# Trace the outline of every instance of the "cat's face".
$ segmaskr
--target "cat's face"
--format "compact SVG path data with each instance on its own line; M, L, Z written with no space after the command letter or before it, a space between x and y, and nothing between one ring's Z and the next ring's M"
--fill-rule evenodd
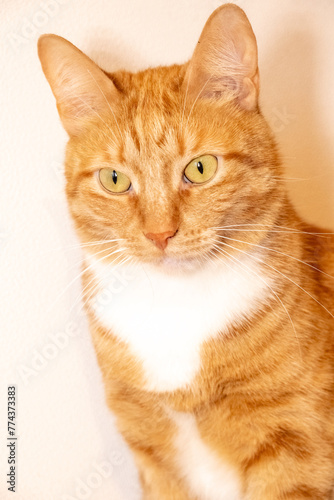
M187 65L152 69L136 74L121 72L111 75L111 81L87 58L67 42L54 38L42 42L40 53L46 75L51 73L50 57L42 54L48 50L63 68L64 76L51 84L58 101L58 108L64 124L70 135L66 161L67 194L70 208L80 236L85 243L100 242L85 248L95 255L99 251L105 261L113 260L121 262L124 258L166 266L188 267L219 257L215 246L222 231L229 232L232 225L269 222L277 213L280 196L280 185L276 180L279 167L271 134L257 108L258 77L255 46L248 25L244 40L250 40L250 48L242 48L238 68L231 74L224 73L217 84L217 67L208 68L207 56L198 49ZM213 22L218 15L214 14L204 30L201 39L212 41ZM245 23L243 11L232 9ZM256 233L248 233L248 240L256 239ZM72 72L76 64L77 74ZM102 247L101 240L107 240Z
M275 184L271 174L274 161L268 132L259 114L250 114L228 103L202 102L194 104L192 99L185 104L186 95L178 89L179 67L172 71L154 70L132 78L119 106L114 106L117 123L107 106L102 121L97 120L86 135L70 143L66 164L67 190L71 210L84 241L119 239L111 248L125 248L124 254L140 261L167 262L173 260L186 260L208 256L221 226L251 222L268 211L269 195ZM204 155L213 156L217 164L213 176L203 183L189 182L184 171L191 161ZM99 179L99 170L110 169L111 179L113 170L126 176L132 184L128 190L120 194L107 190ZM164 251L145 235L165 232L177 233L168 240ZM258 148L259 135L262 143L268 142L267 149ZM149 93L149 87L156 90Z

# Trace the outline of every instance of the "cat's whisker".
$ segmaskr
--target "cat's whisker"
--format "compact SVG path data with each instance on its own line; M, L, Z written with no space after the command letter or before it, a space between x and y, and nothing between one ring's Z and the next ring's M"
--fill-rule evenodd
M211 266L212 262L217 268L218 264L217 260L216 255L211 248L207 251L207 255L205 254L203 254L203 258L204 257L206 256L208 261Z
M288 182L310 181L314 179L310 178L302 178L284 177L272 176L272 178L279 182L283 182L290 181Z
M246 229L242 227L240 230L237 226L230 226L214 227L210 229L217 230L231 230L235 231L260 232L274 232L285 233L289 233L293 234L300 233L301 231L297 229L288 229L284 230L278 229L272 229L274 230L268 229L272 226L269 225L264 227L267 227L267 229L262 229L257 228L253 229ZM247 227L247 225L244 226ZM242 226L244 225L239 225Z
M116 238L112 239L91 241L86 243L81 243L80 246L82 247L93 246L97 244L101 244L113 242L125 241L125 239L123 238Z
M334 234L334 232L309 232L301 230L297 228L291 228L286 226L282 226L269 224L247 223L243 223L245 224L239 224L229 225L223 226L213 227L210 229L217 230L225 230L237 227L246 227L250 226L255 227L253 226L268 227L272 227L285 230L287 231L282 231L270 230L270 232L280 232L284 233L285 232L293 234L295 233L321 236L332 235ZM252 230L256 231L257 229ZM266 231L268 230L264 230L262 231ZM237 229L232 229L235 230ZM242 230L241 228L240 231Z
M208 255L199 251L196 251L195 256L196 261L201 267L203 269L205 264L211 264L211 261Z
M229 255L226 253L228 252L224 253L221 251L222 250L217 248L216 251L217 252L225 258L223 259L218 255L211 250L212 256L213 254L214 259L217 263L222 261L224 265L234 273L240 276L240 273L236 270L238 269L233 268L231 264L230 266L226 260L227 259L233 263L233 262ZM232 330L232 334L235 338L238 334L233 331ZM255 356L256 353L252 346L250 346ZM247 274L251 274L250 273L246 271Z
M211 249L206 253L202 254L202 259L203 259L209 264L214 263L216 267L217 264L214 259L210 258L210 257L214 255Z
M79 310L79 312L81 312L84 306L88 305L95 293L95 289L98 288L102 281L102 278L97 281L96 286L92 288L92 290L90 294L86 296L84 296L83 291L81 296L80 297L82 300L82 304ZM131 256L126 256L119 262L113 261L113 262L107 264L106 267L106 271L111 267L113 267L113 271L119 269L127 263L132 261L132 260ZM96 277L91 280L92 281L97 278Z
M82 304L79 310L80 313L84 306L84 305L88 303L93 295L94 295L96 288L98 288L102 281L102 278L96 282L96 286L92 286L92 290L88 297L84 295L86 291L92 283L96 280L96 276L94 275L92 279L83 288L77 300L75 305L81 300L82 300ZM109 267L114 266L114 270L118 269L125 259L124 259L124 255L121 254L116 257L116 259L109 263L105 264L105 269L108 271ZM117 263L117 260L120 256L124 260L119 263ZM73 306L72 310L75 306Z
M80 294L78 296L76 303L79 303L81 300L81 305L78 310L78 314L82 314L81 313L86 304L87 305L91 299L94 295L97 288L102 284L103 278L98 279L95 286L92 286L92 289L89 295L84 296L84 292L93 281L97 279L95 275L86 286L82 289ZM122 255L118 255L115 260L109 263L105 264L106 271L110 266L114 266L114 269L117 269L121 266L119 265L125 263L123 262L131 259ZM119 263L117 263L117 258L123 258L123 260Z
M47 315L48 315L55 305L62 297L71 286L82 276L81 270L67 285L47 309L45 313L45 319ZM99 261L100 261L114 254L109 254L105 256L100 258ZM95 263L91 263L86 270L93 267ZM114 252L116 253L120 251L120 249L118 249Z
M117 251L112 252L107 254L107 255L99 257L96 261L96 263L98 263L104 261L105 259L123 251L124 250L122 247L121 249L117 249ZM88 270L92 266L87 266L84 271L81 271L77 278L82 277L83 273L84 272ZM91 256L95 258L101 252L97 252L97 253ZM82 289L79 295L79 301L83 293L83 291ZM78 301L76 301L76 302L70 311L70 313L75 306ZM83 262L88 258L86 257L84 257L82 261ZM118 254L116 257L116 261L119 257L119 256ZM91 264L94 265L94 264L95 263Z
M295 285L317 303L334 319L334 315L319 301L311 294L300 285L280 271L274 267L272 266L262 259L259 258L252 254L237 248L224 242L223 245L232 248L232 249L247 255L252 258L262 263L276 272L288 280Z
M314 175L307 178L299 177L294 177L276 176L271 176L276 180L280 180L285 181L283 180L300 181L311 181L317 179L323 179L321 178L326 177L327 174L316 174L318 175Z
M93 277L86 286L82 288L81 293L82 297L83 296L85 291L92 282L94 281L95 277L94 275ZM119 255L117 255L115 259L116 260L121 256L123 255L121 254ZM97 263L105 259L103 259L103 257L102 259L98 259ZM77 300L71 310L74 308L78 301ZM108 256L112 256L114 254L112 253L113 254L108 254ZM85 268L82 273L82 276L85 272ZM95 258L97 254L96 253L93 257ZM85 260L88 258L86 257L83 259ZM80 301L80 297L79 295L79 299ZM123 247L122 250L124 250Z
M288 317L293 329L296 340L298 344L300 356L302 360L302 353L300 343L295 326L292 320L291 316L289 312L284 304L281 299L275 291L268 283L266 280L248 266L235 257L231 255L225 250L218 245L214 244L214 246L218 252L220 252L227 257L231 259L241 266L248 270L248 274L251 273L259 278L271 291L282 306L284 310Z
M218 254L214 254L217 260L224 263L231 271L239 275L238 271L227 263L226 260L227 259L233 263L240 267L240 269L244 269L248 275L253 277L256 273L238 259L225 250L221 248L217 245L215 245L215 249L218 253L224 257L224 259L220 258ZM257 275L268 287L274 295L274 297L282 306L284 311L287 312L287 315L294 331L295 331L295 327L292 320L291 315L286 311L284 305L277 295L276 297L274 291L266 281ZM295 335L298 345L300 346L298 337L295 332ZM256 353L252 346L251 345L251 347L255 355ZM299 346L299 350L301 354L301 352Z
M70 267L65 269L64 272L65 273L67 274L79 265L80 265L85 261L87 257L83 254L80 259L76 259L75 263L71 266ZM105 249L105 248L101 250L92 254L90 254L94 257L104 252L110 251L110 249ZM115 250L114 249L114 253L117 253L122 250L119 248Z
M223 240L228 240L253 246L273 252L278 254L284 256L288 257L309 267L323 274L332 279L334 279L334 276L330 275L327 273L309 263L302 260L298 258L288 254L268 247L263 245L252 243L254 242L249 242L225 236L222 236Z
M101 240L93 241L85 243L78 243L74 245L64 246L49 249L48 251L41 254L39 255L42 256L47 255L53 252L63 252L75 250L92 246L99 245L116 242L125 241L123 238L116 238L118 239Z

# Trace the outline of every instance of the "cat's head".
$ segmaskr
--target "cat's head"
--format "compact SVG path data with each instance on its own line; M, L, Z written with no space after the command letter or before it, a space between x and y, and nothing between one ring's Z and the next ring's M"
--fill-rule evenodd
M130 257L139 262L185 264L203 262L221 256L215 246L224 231L247 224L271 224L277 214L282 196L277 178L280 169L273 138L258 108L259 80L256 39L245 13L234 4L226 4L215 11L207 22L190 61L183 65L153 68L136 74L121 71L108 75L68 41L54 35L44 35L39 42L39 54L44 72L55 96L61 120L70 137L66 157L67 198L78 232L84 243L97 243L86 247L87 251L103 254L105 261ZM250 232L243 236L256 242L256 233Z

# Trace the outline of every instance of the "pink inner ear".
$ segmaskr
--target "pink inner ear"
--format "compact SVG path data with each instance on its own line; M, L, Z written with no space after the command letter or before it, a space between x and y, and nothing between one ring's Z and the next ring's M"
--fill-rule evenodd
M238 7L232 4L226 4L215 11L206 23L186 73L185 81L191 92L201 97L212 98L219 97L225 94L226 96L236 100L241 107L250 110L257 108L259 84L257 61L257 46L255 37L250 24L244 12Z

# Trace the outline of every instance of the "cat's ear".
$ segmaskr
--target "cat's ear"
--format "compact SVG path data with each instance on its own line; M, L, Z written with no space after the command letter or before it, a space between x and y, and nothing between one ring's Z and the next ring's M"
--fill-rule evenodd
M57 102L57 108L64 127L70 136L80 134L90 120L95 117L100 116L118 92L113 83L101 69L88 57L72 44L63 38L55 35L42 35L38 42L38 53L44 73L49 83Z
M226 4L215 10L208 20L203 30L191 60L187 68L183 86L196 98L204 97L211 98L219 97L224 93L230 92L231 97L235 98L241 107L248 110L256 109L258 105L259 79L256 38L246 15L242 9L233 4Z

